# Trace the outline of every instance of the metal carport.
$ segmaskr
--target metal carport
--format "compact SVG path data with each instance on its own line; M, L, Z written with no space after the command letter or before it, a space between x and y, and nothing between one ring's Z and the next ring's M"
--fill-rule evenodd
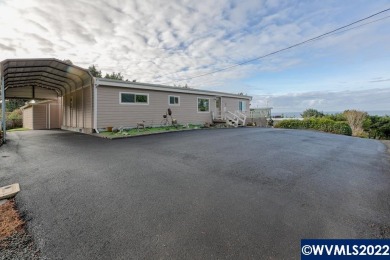
M93 127L93 78L89 71L80 67L52 58L42 59L9 59L5 60L0 63L1 84L2 118L5 119L5 102L6 98L26 99L49 100L61 99L61 103L63 118L61 128L71 130L82 132L91 132ZM2 120L3 138L5 143L6 131L6 120Z

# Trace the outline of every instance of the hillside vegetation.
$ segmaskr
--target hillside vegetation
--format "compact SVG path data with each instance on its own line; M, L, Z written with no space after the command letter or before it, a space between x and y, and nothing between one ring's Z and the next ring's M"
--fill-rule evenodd
M344 135L378 139L390 139L390 116L369 116L365 111L347 110L342 113L336 114L331 114L327 115L314 109L307 109L301 114L304 119L302 120L296 120L292 119L280 121L275 126L276 128L299 129L310 129Z

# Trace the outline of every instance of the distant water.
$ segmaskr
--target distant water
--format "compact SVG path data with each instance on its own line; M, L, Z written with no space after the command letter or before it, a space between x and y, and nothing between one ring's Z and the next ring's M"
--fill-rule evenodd
M278 113L272 112L272 116L279 116L283 115L283 117L290 118L299 118L301 117L301 113L303 113L303 111L301 112L288 112ZM378 110L376 111L365 111L370 115L384 116L386 115L390 116L390 110ZM344 111L320 111L326 114L332 114L341 113Z

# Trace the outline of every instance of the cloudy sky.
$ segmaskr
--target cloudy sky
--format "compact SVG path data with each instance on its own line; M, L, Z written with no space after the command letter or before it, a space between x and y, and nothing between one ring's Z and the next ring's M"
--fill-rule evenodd
M340 33L232 69L202 77L196 76L259 57L316 36L386 9L390 8L390 0L369 1L365 0L222 0L205 1L193 0L133 0L129 1L71 0L0 0L0 60L11 58L34 58L51 57L70 60L75 64L86 68L93 63L105 73L120 72L129 80L172 85L186 85L195 88L237 93L242 92L253 96L252 107L273 106L275 112L300 111L310 107L325 111L335 111L349 109L376 110L390 110L390 16L390 10Z

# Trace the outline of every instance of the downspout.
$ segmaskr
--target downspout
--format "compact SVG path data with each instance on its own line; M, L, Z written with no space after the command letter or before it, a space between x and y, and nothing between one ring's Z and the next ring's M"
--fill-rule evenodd
M82 91L81 95L82 103L81 101L82 105L82 126L84 132L85 130L84 131L85 127L85 118L84 103L84 86L83 86L81 91Z
M96 133L100 133L99 132L97 128L97 97L97 93L98 81L97 79L93 77L92 80L93 85L94 101L94 109L93 113L94 123L94 129Z
M6 111L5 92L4 77L5 76L1 75L1 87L2 105L2 125L3 137L2 139L3 143L6 143Z

